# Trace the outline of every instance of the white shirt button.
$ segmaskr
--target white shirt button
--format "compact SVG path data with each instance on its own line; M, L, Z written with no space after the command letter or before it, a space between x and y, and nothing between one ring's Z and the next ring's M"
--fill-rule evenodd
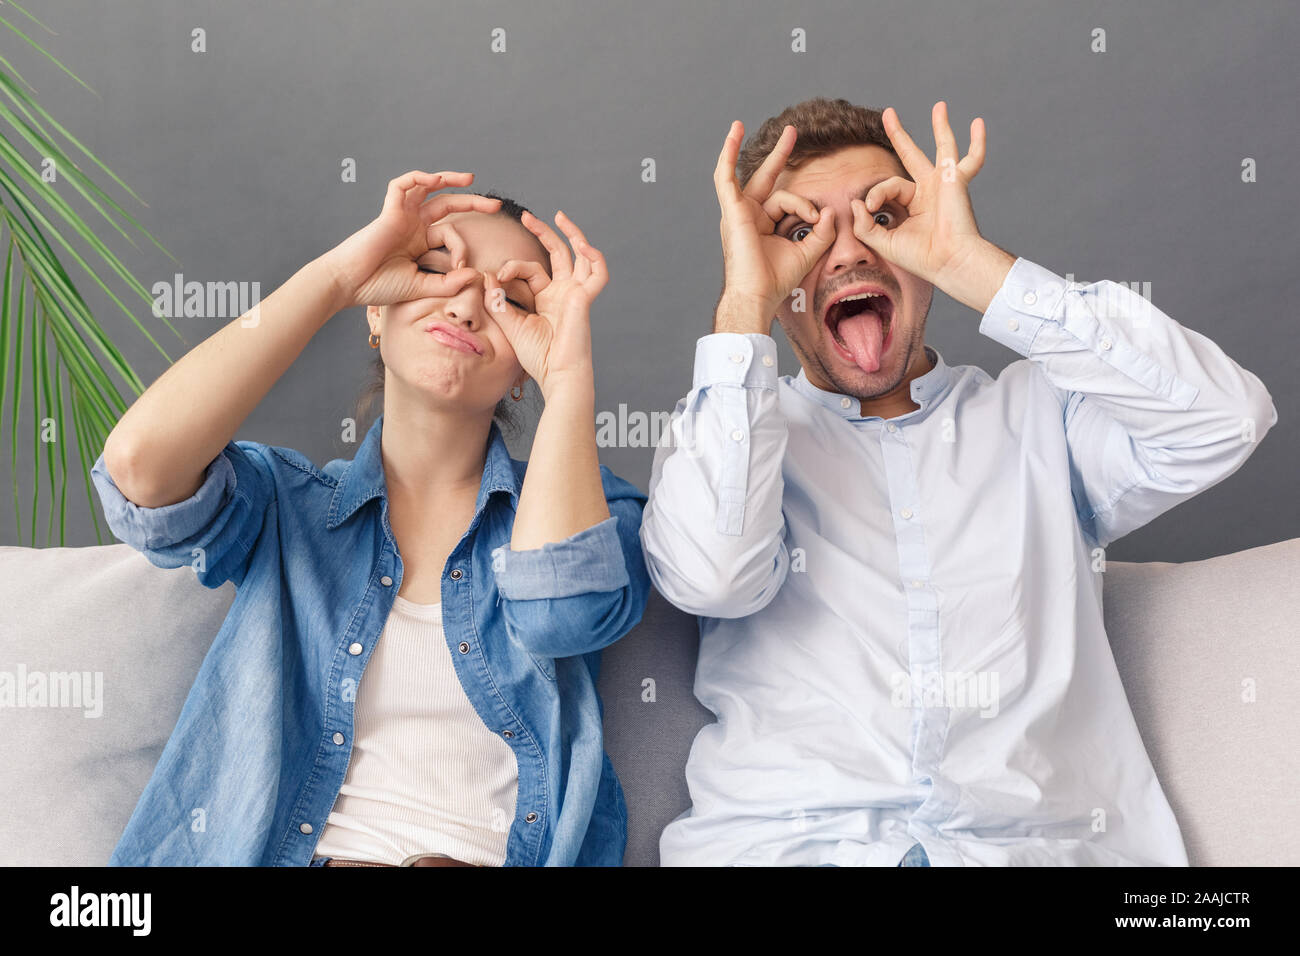
M841 407L848 409L851 405L851 399L847 397L841 397Z
M731 434L732 439L736 441L740 441L744 439L744 434L742 430L736 428Z
M344 735L340 732L335 732L332 738L333 742L337 745L342 745L345 739Z
M731 356L731 361L738 364L744 361L744 355L741 353L733 353Z
M763 366L771 367L774 363L773 358L769 355L764 355L762 359Z
M893 422L888 423L886 427L888 431L892 433L897 431L897 427Z
M900 512L901 516L905 519L910 519L913 515L913 511L909 508L903 508Z
M1103 338L1100 342L1100 346L1103 350L1107 350L1111 349L1112 345L1111 340L1107 338Z
M1018 330L1019 324L1017 319L1011 318L1007 324L1009 329L1013 331Z
M354 642L348 647L349 654L356 656L361 654L363 650L362 644Z
M918 588L922 586L922 581L918 580L911 581L911 586L914 588Z
M301 833L306 834L311 834L313 831L313 827L308 823L305 822L300 825L299 829Z
M1024 292L1023 299L1024 303L1030 305L1034 304L1037 300L1036 292L1031 291Z
M390 587L393 583L393 579L389 576L385 575L381 577L381 584L386 587Z

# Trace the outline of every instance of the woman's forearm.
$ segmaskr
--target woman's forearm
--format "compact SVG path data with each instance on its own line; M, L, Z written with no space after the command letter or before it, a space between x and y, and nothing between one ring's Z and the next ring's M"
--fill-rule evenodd
M535 434L512 531L511 550L518 551L540 548L544 543L560 541L611 517L600 476L594 424L594 385L587 379L551 389Z
M172 365L133 403L109 435L104 448L105 464L115 483L127 498L143 507L159 507L191 497L201 484L205 469L234 436L238 428L302 351L309 340L343 304L333 273L320 259L308 263L253 309L219 329Z

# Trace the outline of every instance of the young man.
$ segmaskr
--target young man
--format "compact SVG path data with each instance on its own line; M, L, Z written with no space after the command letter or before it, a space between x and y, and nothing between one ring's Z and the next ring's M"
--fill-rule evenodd
M733 123L715 170L726 276L712 331L697 341L693 387L674 412L671 443L657 449L641 537L653 582L672 603L702 618L696 694L718 717L695 740L686 771L694 806L668 825L660 839L663 865L1187 865L1183 840L1134 723L1104 632L1101 600L1105 545L1234 473L1277 419L1268 391L1219 348L1117 283L1073 283L980 237L967 189L985 159L985 125L972 122L970 151L960 158L942 101L933 110L937 160L932 164L903 129L897 116L819 97L770 118L741 153L742 126ZM934 286L982 314L979 331L1025 356L994 378L972 365L950 365L923 338ZM778 377L772 319L778 319L803 367L797 376Z

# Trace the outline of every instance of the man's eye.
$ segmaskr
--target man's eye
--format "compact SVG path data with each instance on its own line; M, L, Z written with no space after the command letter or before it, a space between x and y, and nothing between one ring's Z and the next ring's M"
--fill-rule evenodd
M872 214L872 218L879 225L892 228L898 225L898 217L890 211L882 209ZM800 242L815 228L806 224L796 227L786 237L795 242ZM885 221L881 221L881 217L885 217Z

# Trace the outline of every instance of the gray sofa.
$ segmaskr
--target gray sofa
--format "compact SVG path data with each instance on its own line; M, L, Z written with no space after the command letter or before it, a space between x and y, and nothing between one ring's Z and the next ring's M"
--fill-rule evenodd
M102 697L91 681L81 707L17 706L17 700L0 702L5 758L0 764L0 865L104 865L172 729L204 655L234 595L233 584L212 592L199 585L189 569L160 570L124 544L97 547L35 549L0 546L0 670L17 679L25 672L102 674ZM1296 828L1297 680L1300 662L1300 539L1295 539L1194 563L1107 564L1104 582L1105 612L1112 647L1146 745L1181 826L1192 865L1295 865L1300 862L1300 835ZM660 830L690 803L682 770L696 731L712 718L691 693L698 635L694 621L654 594L640 627L604 653L600 686L606 713L606 745L625 789L630 814L626 865L656 865ZM655 681L655 701L643 701L643 679Z

